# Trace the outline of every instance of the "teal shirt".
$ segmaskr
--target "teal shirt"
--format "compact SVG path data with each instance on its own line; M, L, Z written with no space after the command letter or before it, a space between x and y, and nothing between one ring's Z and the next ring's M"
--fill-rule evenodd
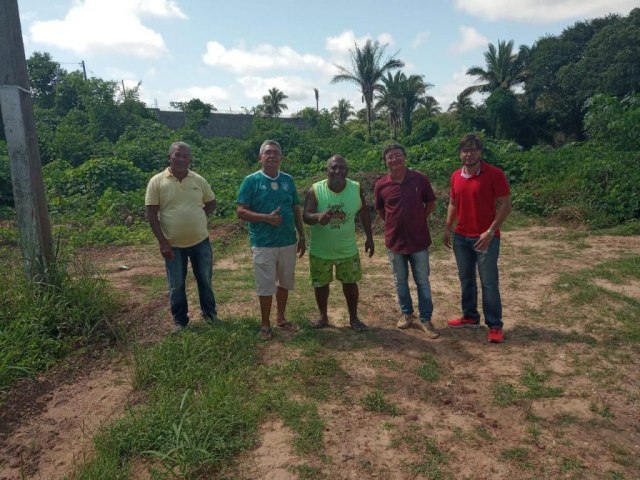
M250 243L255 247L283 247L297 243L293 207L301 204L292 176L281 172L274 178L269 177L260 170L246 177L241 184L236 203L247 205L249 210L257 213L268 214L280 207L280 213L282 217L282 223L278 226L273 226L265 222L248 222Z

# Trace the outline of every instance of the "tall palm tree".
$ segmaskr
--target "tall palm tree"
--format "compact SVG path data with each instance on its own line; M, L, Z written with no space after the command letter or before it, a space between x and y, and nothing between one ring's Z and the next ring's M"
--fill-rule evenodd
M345 81L358 84L361 92L363 101L366 105L369 136L371 133L371 124L373 117L373 107L374 93L380 89L380 82L386 72L405 66L404 62L395 58L395 54L387 59L384 56L386 45L381 45L376 41L367 40L362 48L355 44L354 50L350 50L351 60L351 69L336 65L340 73L333 77L332 83L336 83Z
M466 74L478 77L479 84L468 87L461 93L473 93L477 92L486 93L490 93L499 88L510 91L511 87L523 81L523 62L519 60L519 55L513 51L513 40L508 42L504 41L498 41L498 48L493 44L489 42L488 49L484 54L486 69L478 66L474 66L468 69ZM526 55L525 51L521 49L521 52Z
M277 88L275 87L268 90L268 94L263 97L264 112L271 115L278 116L283 112L281 111L288 109L288 106L281 102L285 99L289 97Z
M354 109L350 102L346 99L343 98L339 100L337 105L331 109L331 113L333 117L335 122L339 127L343 127L348 119L354 114Z
M472 92L463 91L457 96L455 101L451 103L448 109L449 112L456 112L461 113L469 111L473 109L475 105L470 97Z
M429 83L426 83L421 75L412 75L408 77L400 71L394 75L389 74L383 79L383 83L379 95L380 101L376 104L376 108L385 107L389 115L389 121L393 131L393 137L397 139L397 133L400 126L404 126L404 134L409 135L412 130L413 115L416 109L421 106L429 109L429 113L432 114L439 109L437 101L432 97L426 95L426 90L433 85Z
M319 92L318 88L314 88L314 91L316 103L316 110L319 114Z
M439 109L438 103L433 96L426 96L426 90L434 85L424 81L423 76L419 75L412 75L405 79L401 86L401 90L403 105L402 112L403 116L404 132L405 136L411 134L412 129L413 113L419 105L429 109L430 114L436 113Z
M399 129L402 123L403 117L403 108L402 85L406 78L405 74L399 71L393 75L388 71L387 76L382 78L382 84L377 95L379 99L375 106L376 110L384 109L386 111L393 138L397 139Z

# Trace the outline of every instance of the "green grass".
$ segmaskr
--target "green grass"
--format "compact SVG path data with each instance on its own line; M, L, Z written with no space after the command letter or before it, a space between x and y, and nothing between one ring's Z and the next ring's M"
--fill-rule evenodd
M526 367L520 378L520 385L514 385L510 383L500 382L493 385L492 392L495 403L500 406L506 406L511 405L522 399L553 398L563 395L563 389L559 387L550 387L544 384L551 376L551 372L539 372L530 367Z
M428 382L435 382L439 380L441 372L439 365L437 361L434 356L428 353L422 354L422 362L417 370L417 375L424 380Z
M90 263L78 258L74 262L59 254L45 272L46 281L39 279L27 281L22 269L22 261L15 249L0 249L0 277L2 294L0 298L0 394L6 391L19 378L32 376L48 368L66 355L81 351L83 347L100 338L113 338L119 334L109 321L119 310L119 299Z
M400 415L400 410L397 405L387 400L381 390L378 389L365 395L361 398L361 402L365 410L388 414L394 416Z
M176 472L181 476L189 478L220 467L236 453L255 444L257 423L268 411L266 397L258 395L257 387L260 368L256 368L257 356L255 326L243 320L196 332L190 331L165 338L161 343L135 352L134 386L145 398L144 404L133 407L121 418L103 427L94 439L96 457L78 470L77 479L110 478L108 474L119 464L125 472L133 458L156 460L165 472Z
M391 446L394 448L408 448L412 453L416 454L421 460L406 463L404 467L412 476L418 476L432 480L440 480L446 478L453 478L443 469L449 463L449 455L442 451L434 438L420 431L417 426L401 434L393 440Z

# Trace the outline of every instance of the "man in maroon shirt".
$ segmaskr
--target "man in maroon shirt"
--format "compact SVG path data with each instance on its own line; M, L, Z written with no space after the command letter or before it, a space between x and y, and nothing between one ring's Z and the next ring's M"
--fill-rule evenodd
M417 287L420 325L428 338L434 339L439 337L431 322L433 307L429 277L429 254L428 250L431 240L428 223L428 218L435 207L435 196L428 178L421 173L408 169L406 165L406 151L400 144L392 144L385 147L382 157L388 169L389 173L378 181L374 188L375 208L384 222L385 244L393 271L396 290L402 315L396 327L404 329L409 328L415 318L411 295L408 283L409 264Z
M462 317L448 321L448 326L454 328L478 328L480 324L480 315L477 309L477 294L476 269L479 274L482 291L483 311L486 323L489 328L488 341L494 343L501 343L504 339L502 328L502 304L499 290L498 261L500 242L500 226L511 211L510 189L504 171L482 160L483 145L479 135L467 134L459 142L458 152L462 167L451 175L450 198L444 235L444 245L450 249L452 245L451 232L453 225L457 222L453 238L453 248L457 264L461 288Z

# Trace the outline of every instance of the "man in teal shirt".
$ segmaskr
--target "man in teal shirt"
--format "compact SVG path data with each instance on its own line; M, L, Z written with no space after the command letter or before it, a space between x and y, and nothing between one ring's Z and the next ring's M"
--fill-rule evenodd
M270 315L274 293L277 305L277 326L283 329L296 331L297 327L288 321L285 316L289 290L293 290L295 283L296 252L301 257L306 249L300 202L293 179L290 175L280 171L282 160L281 146L275 140L266 140L260 148L259 161L262 169L244 178L237 199L237 217L249 223L249 237L252 250L257 293L259 297L261 313L261 323L260 336L266 340L271 339L273 334L270 324ZM296 229L299 235L296 239Z
M320 317L311 324L316 328L322 328L328 325L327 307L329 294L329 285L333 279L333 270L335 266L336 279L342 282L343 291L348 307L351 328L357 332L363 332L368 327L358 319L357 309L359 296L358 282L362 277L362 273L355 232L355 216L359 215L362 226L365 232L365 253L368 252L370 257L375 253L369 212L359 183L346 178L348 168L345 159L339 155L333 155L327 162L327 178L312 185L306 196L303 218L305 223L311 225L310 273Z

